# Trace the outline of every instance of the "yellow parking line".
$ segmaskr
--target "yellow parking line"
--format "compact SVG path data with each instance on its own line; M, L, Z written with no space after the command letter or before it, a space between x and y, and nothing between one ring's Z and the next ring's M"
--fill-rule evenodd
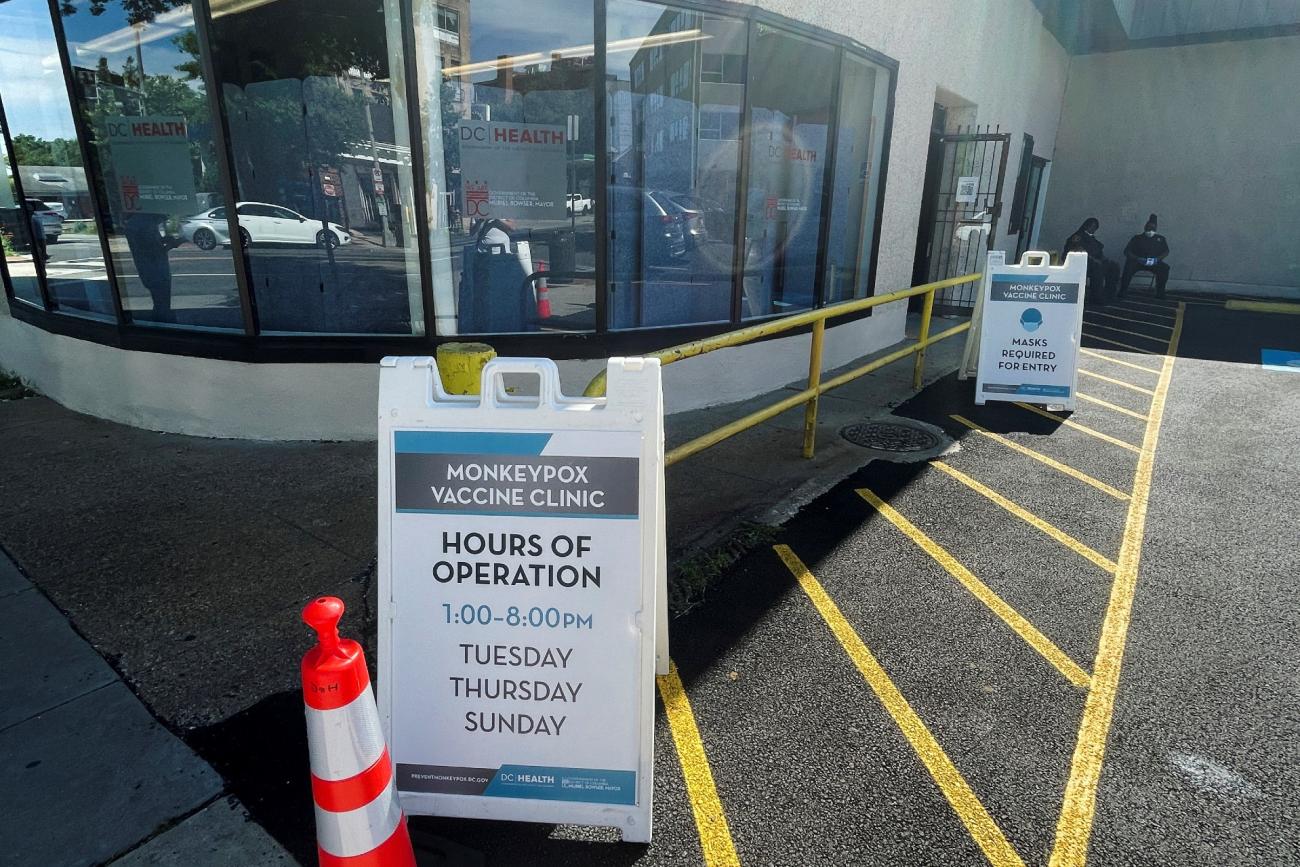
M1230 299L1223 306L1230 310L1245 310L1259 312L1269 312L1287 314L1300 315L1300 304L1281 302L1253 301L1237 299Z
M1113 573L1117 567L1115 563L1088 546L993 490L942 461L932 461L931 465L950 476L1041 531L1109 573Z
M1173 323L1175 317L1163 314L1150 312L1146 310L1137 310L1117 305L1111 305L1109 309L1136 314L1137 315L1151 318L1166 319Z
M1160 354L1152 350L1145 349L1090 333L1085 330L1082 332L1082 336L1102 342L1114 345L1136 352L1143 354Z
M951 415L953 419L973 430L1011 449L1041 462L1061 472L1087 484L1115 498L1126 501L1129 499L1129 495L1082 472L993 432L959 415Z
M1080 431L1101 440L1136 453L1140 452L1139 448L1129 443L1069 419L1065 419L1032 405L1018 402L1014 405L1066 426Z
M1134 487L1114 579L1095 659L1093 682L1088 694L1073 756L1050 862L1051 867L1083 867L1086 861L1109 728L1113 714L1138 574L1154 460L1164 408L1182 328L1185 306L1180 302L1168 356L1164 360L1143 441L1142 452L1136 469Z
M927 553L1029 645L1041 655L1075 686L1086 688L1090 681L1088 674L1044 635L946 551L869 489L861 488L856 492L899 530Z
M1138 370L1158 376L1160 372L1158 369L1153 369L1124 360L1110 357L1091 349L1080 347L1080 353L1096 358Z
M1081 368L1078 368L1079 373L1096 379L1118 385L1153 397L1155 392L1150 389L1145 388L1120 380L1109 377Z
M1154 304L1126 299L1117 299L1117 304L1121 304L1154 310L1163 311L1156 315L1161 315L1173 319L1176 308L1174 305Z
M675 664L670 662L670 672L656 679L682 769L700 840L705 864L709 867L738 867L739 862L724 811L721 805L702 740L686 693Z
M1112 314L1095 310L1086 310L1084 315L1090 315L1104 317L1110 319L1137 324L1142 324L1149 327L1158 327L1167 330L1172 330L1172 326L1168 326L1146 320L1127 317L1116 316Z
M1023 867L1024 862L946 753L818 581L788 546L776 545L774 549L809 598L857 669L906 738L952 808L993 867Z
M1108 402L1096 397L1080 392L1076 392L1076 396L1083 400L1129 416L1142 421L1148 420L1148 416L1127 408Z
M1129 330L1122 329L1101 323L1085 320L1084 324L1092 327L1114 332L1138 337L1163 343L1167 342L1167 338ZM1166 327L1152 323L1150 327Z

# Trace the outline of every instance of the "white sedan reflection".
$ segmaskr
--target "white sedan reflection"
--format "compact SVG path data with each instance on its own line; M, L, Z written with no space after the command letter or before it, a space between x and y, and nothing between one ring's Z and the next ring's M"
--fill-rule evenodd
M312 219L283 206L256 202L239 202L237 206L239 229L243 245L258 244L314 244L321 247L335 247L352 243L352 237L343 226L335 223L322 224L322 220ZM184 219L179 226L180 236L202 250L212 250L218 245L229 245L231 241L226 207L220 206Z

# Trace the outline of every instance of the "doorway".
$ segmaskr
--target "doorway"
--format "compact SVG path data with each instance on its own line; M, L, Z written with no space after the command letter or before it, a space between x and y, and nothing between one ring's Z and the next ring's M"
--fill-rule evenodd
M992 246L1002 206L1001 199L1010 135L977 127L954 133L944 133L947 110L936 103L933 117L913 271L913 286L977 272ZM940 292L936 302L937 308L973 308L976 284L964 284Z
M1048 160L1033 155L1028 173L1023 203L1020 209L1019 233L1014 261L1019 262L1023 253L1031 249L1035 241L1034 237L1042 196L1042 187Z

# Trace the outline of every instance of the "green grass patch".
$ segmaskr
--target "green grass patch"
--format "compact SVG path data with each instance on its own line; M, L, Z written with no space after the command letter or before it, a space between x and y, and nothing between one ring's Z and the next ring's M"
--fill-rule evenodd
M751 550L772 543L779 535L779 528L750 522L739 525L723 542L704 550L695 552L679 562L671 569L668 580L668 601L670 614L681 615L703 602L709 588L732 566Z
M0 370L0 401L15 400L33 396L35 392L26 385L19 377L4 370Z

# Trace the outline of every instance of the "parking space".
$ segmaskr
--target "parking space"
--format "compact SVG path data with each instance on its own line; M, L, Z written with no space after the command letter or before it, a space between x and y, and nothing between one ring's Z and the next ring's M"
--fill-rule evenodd
M1272 663L1296 652L1299 616L1285 575L1297 566L1294 551L1269 557L1263 540L1280 526L1274 506L1238 488L1247 476L1273 479L1293 459L1277 438L1300 405L1295 392L1251 405L1268 437L1247 438L1232 459L1222 459L1220 432L1242 427L1241 413L1219 402L1225 385L1258 396L1281 385L1258 366L1176 360L1185 326L1196 335L1188 355L1202 356L1215 329L1244 340L1249 327L1221 307L1143 299L1087 311L1079 408L1070 415L1011 404L973 407L970 384L944 379L896 412L946 428L961 448L924 465L872 464L791 521L775 547L750 555L702 609L676 625L673 649L693 711L692 749L707 759L708 863L1025 864L1296 863L1296 769L1281 767L1280 744L1300 733L1293 709L1298 689ZM1256 571L1240 573L1228 551L1246 537ZM1205 515L1216 488L1232 492L1233 511ZM1227 611L1221 631L1215 604Z

